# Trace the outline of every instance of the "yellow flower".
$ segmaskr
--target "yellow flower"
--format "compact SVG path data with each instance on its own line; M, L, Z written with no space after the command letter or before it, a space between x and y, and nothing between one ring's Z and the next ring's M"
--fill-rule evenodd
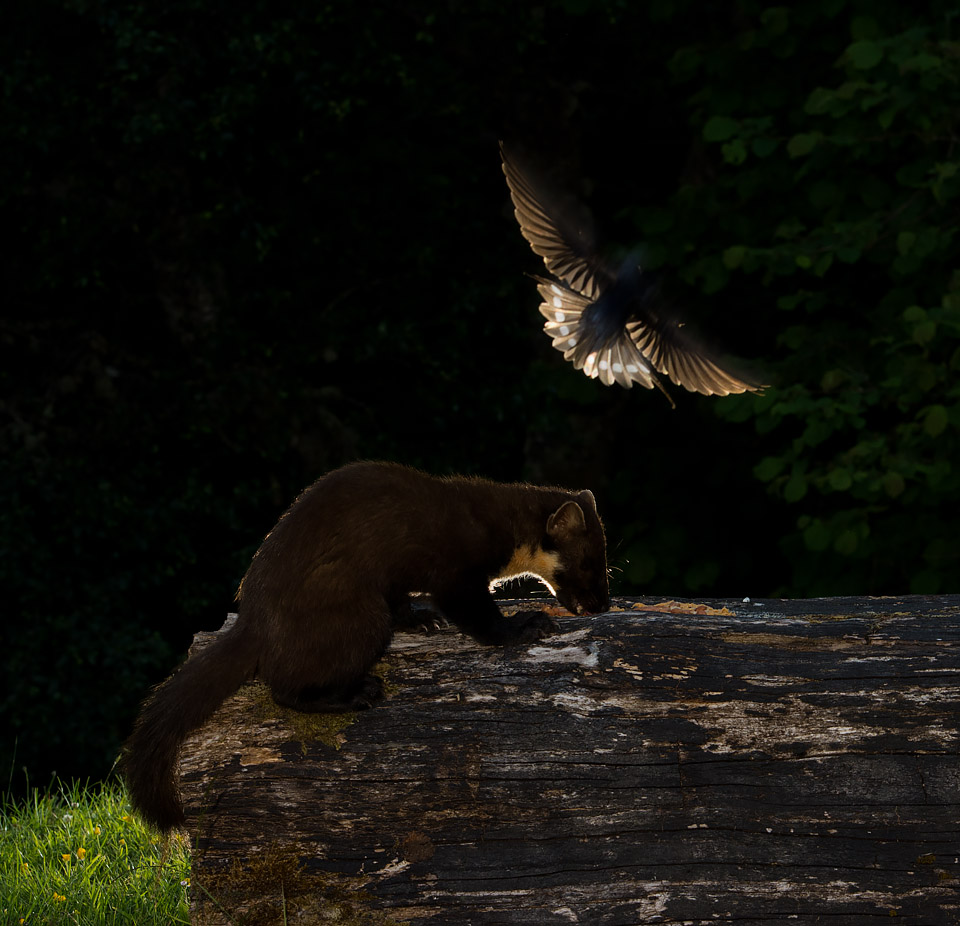
M124 845L125 845L125 839L121 837L119 840L119 844Z
M27 862L22 862L21 865L21 869L22 873L26 873L29 869L29 866Z
M98 836L101 835L101 828L98 824L94 829L94 834Z
M61 855L63 862L70 862L71 858L71 854L69 853L65 853Z
M121 819L123 820L121 821L128 823L133 822L133 818L128 814L124 814Z
M66 901L66 897L63 895L61 895L54 891L53 898L55 902L61 903Z
M78 859L82 861L85 857L86 853L86 848L81 847L76 850L76 855Z

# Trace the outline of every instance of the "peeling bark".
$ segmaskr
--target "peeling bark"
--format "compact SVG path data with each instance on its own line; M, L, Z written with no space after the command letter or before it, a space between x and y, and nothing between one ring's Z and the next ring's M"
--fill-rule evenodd
M303 716L276 706L258 683L247 684L183 747L182 790L193 847L193 923L282 923L282 904L290 923L583 924L755 922L851 926L880 921L935 926L960 922L960 596L755 602L705 601L715 613L668 613L630 608L654 599L616 601L622 612L561 619L561 633L535 644L506 650L481 647L451 629L430 636L400 633L382 665L388 693L385 703L361 715Z

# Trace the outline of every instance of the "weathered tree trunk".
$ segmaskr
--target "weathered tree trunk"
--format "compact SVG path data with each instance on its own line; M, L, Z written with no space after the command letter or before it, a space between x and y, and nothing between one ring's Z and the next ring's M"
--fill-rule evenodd
M383 667L389 697L372 711L343 717L301 715L276 707L260 685L249 684L185 745L182 758L183 792L194 849L192 888L194 923L596 924L745 922L864 926L875 921L944 926L960 922L960 596L706 603L699 614L685 601L646 611L653 599L617 601L623 609L594 618L565 618L559 636L508 650L481 647L451 629L432 635L398 634Z

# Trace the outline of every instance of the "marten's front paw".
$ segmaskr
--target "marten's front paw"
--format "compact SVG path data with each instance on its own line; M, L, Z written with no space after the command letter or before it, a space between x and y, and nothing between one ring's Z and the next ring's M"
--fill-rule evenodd
M518 629L514 641L516 643L527 643L534 642L548 635L558 632L560 628L558 622L542 611L520 611L513 617L523 620Z
M397 608L393 613L393 625L395 630L399 630L417 633L430 634L440 631L449 626L447 618L438 611L427 607L414 607L407 605Z
M427 635L438 632L448 627L449 623L445 616L435 611L423 610L421 614L419 622L410 625L406 629L413 632Z

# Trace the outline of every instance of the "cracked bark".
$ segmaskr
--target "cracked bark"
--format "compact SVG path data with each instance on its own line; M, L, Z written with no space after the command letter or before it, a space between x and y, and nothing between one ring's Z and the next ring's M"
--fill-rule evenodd
M480 647L451 629L429 636L399 633L383 665L389 695L380 707L350 717L305 717L276 707L256 682L243 687L185 746L181 762L184 802L194 849L192 888L194 924L261 923L291 922L584 924L757 922L851 926L883 921L932 926L960 921L960 596L703 603L719 613L671 613L630 609L655 599L618 600L619 612L561 619L561 633L533 645L505 650Z

